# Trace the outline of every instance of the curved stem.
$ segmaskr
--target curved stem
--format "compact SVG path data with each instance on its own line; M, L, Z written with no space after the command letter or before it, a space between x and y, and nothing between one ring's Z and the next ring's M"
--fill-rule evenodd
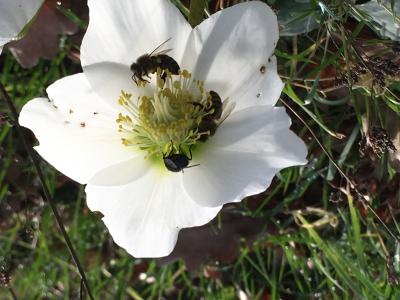
M44 175L40 167L40 159L26 141L24 134L20 125L18 121L18 113L10 97L3 86L0 82L0 96L3 98L11 113L11 120L15 126L17 130L23 145L27 152L31 160L36 171L42 186L44 197L50 206L53 213L55 217L57 224L65 242L74 262L78 269L79 274L86 289L89 297L92 300L94 299L82 266L74 249L70 239L65 229L62 219L52 198L50 195L50 192L46 184Z
M18 300L17 296L15 292L12 288L13 287L10 287L8 288L11 296L13 300Z

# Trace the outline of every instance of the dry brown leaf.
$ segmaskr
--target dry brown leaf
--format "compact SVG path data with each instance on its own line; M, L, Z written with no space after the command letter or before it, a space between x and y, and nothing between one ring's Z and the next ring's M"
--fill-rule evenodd
M217 261L224 263L229 263L233 261L239 256L241 241L244 240L247 245L251 245L265 230L267 223L265 220L245 216L235 213L225 211L221 215L220 223L214 221L212 225L208 224L203 226L183 229L179 235L177 244L173 252L166 257L159 260L163 264L173 262L179 259L183 259L189 272L198 269L204 263L210 260Z
M72 35L78 32L78 25L76 24L62 13L58 7L60 6L64 9L72 9L79 14L79 9L86 10L86 1L79 0L79 5L78 7L75 0L46 0L45 3L40 10L37 17L32 24L27 33L22 39L11 42L7 46L19 63L25 68L30 68L36 65L40 58L49 59L53 59L57 54L60 46L60 35Z

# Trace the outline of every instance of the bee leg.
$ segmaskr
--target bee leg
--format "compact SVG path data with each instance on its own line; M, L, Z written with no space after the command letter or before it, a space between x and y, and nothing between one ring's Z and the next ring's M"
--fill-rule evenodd
M195 106L199 107L204 108L204 105L200 103L191 101L190 102L186 102L193 105L194 106Z
M135 75L131 75L133 76L131 77L135 84L137 85L138 83L136 78Z
M149 74L145 74L145 76L149 79L146 79L142 77L140 77L140 80L143 82L150 83L151 77L150 78Z
M192 150L191 150L193 145L191 145L190 144L189 149L190 158L188 158L190 162L191 159L192 161Z
M166 76L167 78L167 74L164 70L161 76L161 78L165 83Z
M144 82L150 83L150 81L146 79L145 79L142 77L138 77L138 80L143 83Z

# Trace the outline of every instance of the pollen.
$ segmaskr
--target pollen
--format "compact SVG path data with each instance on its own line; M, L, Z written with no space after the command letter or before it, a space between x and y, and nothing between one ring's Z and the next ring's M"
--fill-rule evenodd
M168 70L164 71L158 69L154 77L150 83L140 84L138 86L140 96L135 96L122 90L117 102L122 109L116 120L118 131L122 136L121 141L124 146L131 147L135 147L148 152L149 156L156 154L161 155L170 148L172 144L174 148L184 147L189 147L197 143L204 133L199 133L198 127L203 118L210 114L211 97L209 92L204 89L204 82L199 80L194 80L191 73L186 70L180 71L178 75L171 74Z

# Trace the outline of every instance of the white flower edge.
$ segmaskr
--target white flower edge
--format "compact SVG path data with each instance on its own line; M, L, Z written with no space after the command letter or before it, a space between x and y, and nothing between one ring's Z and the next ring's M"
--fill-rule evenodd
M234 5L212 15L194 28L187 42L182 64L186 68L193 71L193 78L204 80L206 89L217 91L222 98L236 103L236 110L238 110L257 105L275 105L281 93L283 86L282 82L278 75L276 58L273 54L279 38L277 17L269 6L259 1L253 1Z
M34 149L52 165L61 172L79 183L84 184L99 170L133 158L137 155L121 145L121 140L117 133L115 120L118 113L114 111L93 93L83 73L62 78L47 88L48 98L40 98L29 101L21 110L19 120L21 125L32 130L41 144Z
M307 150L303 142L289 130L290 120L284 109L267 106L260 106L242 110L233 114L221 127L215 136L193 160L193 165L199 162L200 166L186 169L184 173L161 173L151 167L143 177L132 179L128 184L113 186L92 184L107 174L125 174L127 170L134 168L133 163L122 163L117 170L114 166L102 171L91 179L86 188L88 206L91 210L101 212L104 216L103 220L115 242L135 257L155 257L166 256L172 251L181 228L203 225L214 218L225 203L241 201L245 197L262 192L269 186L275 174L284 168L295 165L301 165L306 163Z
M35 15L38 10L41 6L45 0L0 0L0 55L4 45L16 37L23 29L26 25Z
M176 51L182 53L181 63L190 67L185 55L198 55L191 66L205 64L212 68L212 53L223 58L222 47L232 60L227 74L223 69L219 79L216 74L205 86L221 86L222 79L233 84L240 95L227 95L228 87L223 91L230 100L235 99L236 109L220 127L215 135L195 155L192 164L200 163L200 166L186 169L184 173L160 172L138 153L126 151L117 137L113 138L112 130L118 110L115 104L121 89L129 90L130 76L129 65L132 59L120 61L95 41L96 35L90 37L95 20L101 20L110 2L103 0L95 3L89 0L92 18L83 47L83 65L85 73L63 78L48 88L48 93L53 102L49 102L45 99L36 99L30 102L22 109L20 120L22 125L33 130L40 142L40 146L36 148L47 161L69 177L83 184L88 183L86 190L89 209L100 211L104 215L103 219L115 241L135 257L157 257L167 255L172 251L179 230L184 227L199 226L213 219L224 203L240 201L244 197L264 191L269 185L274 175L283 168L306 163L306 149L304 143L289 130L290 120L283 108L271 107L278 99L283 85L276 72L276 59L271 56L276 39L275 33L268 43L262 43L270 29L257 35L266 53L259 49L255 52L249 47L244 48L245 53L238 58L237 68L243 67L243 58L256 60L245 76L241 78L242 70L234 68L235 63L231 51L239 51L242 45L253 42L246 35L235 35L227 41L227 47L220 45L214 52L205 41L210 40L214 27L221 23L236 26L232 31L244 33L250 20L261 28L271 25L277 27L276 20L266 5L256 1L229 8L208 19L187 35L187 42L176 46ZM122 16L108 26L133 26L136 19L140 20L140 10L134 10L137 1L119 0L115 6L126 5L131 8L123 11L137 12L139 18ZM144 10L161 1L169 13L178 13L168 1L150 0L140 4ZM166 18L155 13L148 18ZM105 34L103 42L110 38L110 34ZM201 56L202 49L206 49L208 54ZM242 83L246 92L238 90ZM245 15L237 20L241 10ZM130 24L120 25L128 19ZM152 37L151 32L145 31L147 36ZM88 55L94 50L92 58ZM243 41L234 41L241 37ZM217 36L224 36L222 31ZM155 46L160 41L153 41Z
M181 176L164 176L155 170L151 169L140 178L125 185L119 186L97 186L89 184L86 186L87 204L92 211L99 211L104 214L103 220L115 242L129 253L135 257L160 257L168 255L173 249L180 229L195 226L200 226L207 223L217 215L222 207L204 207L196 203L186 192L183 186Z
M112 105L122 89L131 93L135 92L130 80L130 65L141 55L149 53L162 43L169 39L165 47L172 50L167 54L173 57L181 67L193 71L193 78L205 81L205 89L218 91L222 99L229 98L237 103L236 110L256 105L274 105L279 98L283 85L278 75L276 60L273 53L279 37L277 17L267 5L258 1L254 1L235 5L213 15L192 30L179 11L167 0L149 0L144 2L124 0L111 1L101 0L89 0L90 16L91 20L81 46L81 60L84 71L91 86L100 97ZM110 80L110 71L117 80ZM143 24L153 24L150 26L143 26Z

